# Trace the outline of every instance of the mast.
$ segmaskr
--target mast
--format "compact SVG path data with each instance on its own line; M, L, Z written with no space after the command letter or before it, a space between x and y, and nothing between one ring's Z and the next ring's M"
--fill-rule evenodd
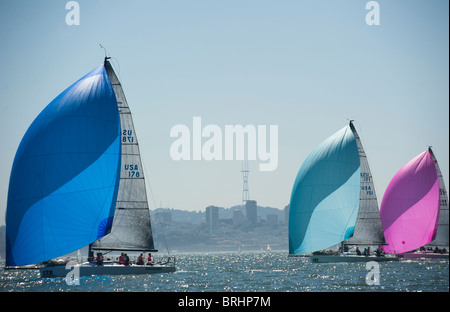
M131 113L120 82L109 61L110 57L105 56L104 63L105 68L111 82L116 98L119 111L121 128L121 158L120 179L113 224L110 234L92 244L92 248L98 250L144 251L155 251L151 227L150 216L143 171L138 142L133 122Z

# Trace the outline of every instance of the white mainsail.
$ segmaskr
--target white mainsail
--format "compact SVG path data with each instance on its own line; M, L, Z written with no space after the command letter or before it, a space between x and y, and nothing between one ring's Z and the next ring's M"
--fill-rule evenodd
M121 162L119 187L116 206L112 228L110 234L92 244L92 248L98 250L118 250L155 251L150 221L150 216L145 184L144 175L137 138L132 118L131 112L127 103L121 84L108 60L105 58L105 67L112 84L116 98L120 116L121 126Z
M430 243L428 245L444 247L449 247L449 216L448 197L443 177L437 161L433 151L429 148L431 155L435 165L438 177L439 184L440 198L440 213L436 238Z
M368 161L359 136L352 122L350 122L349 125L355 137L358 148L360 158L361 178L360 187L361 185L359 208L356 221L354 235L343 243L348 244L376 245L385 243L378 203L372 176Z

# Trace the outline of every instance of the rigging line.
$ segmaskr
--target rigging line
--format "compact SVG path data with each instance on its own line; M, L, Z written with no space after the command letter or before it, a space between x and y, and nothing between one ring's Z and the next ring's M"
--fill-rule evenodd
M156 211L156 206L157 208L156 202L151 185L148 173L147 172L146 167L144 163L143 157L141 157L142 166L144 170L144 173L146 177L146 182L147 180L146 186L148 186L153 202L155 209L155 215L158 220L157 221L159 227L162 234L165 246L169 257L170 257L170 252L166 239L165 233L160 220L157 212Z

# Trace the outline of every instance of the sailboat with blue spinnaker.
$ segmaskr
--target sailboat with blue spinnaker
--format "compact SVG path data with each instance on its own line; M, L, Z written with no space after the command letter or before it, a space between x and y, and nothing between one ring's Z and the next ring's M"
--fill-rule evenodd
M96 251L100 254L113 251L132 252L155 252L143 170L138 143L130 111L121 84L106 56L104 62L69 87L58 96L41 112L28 129L18 148L11 171L6 214L6 267L17 268L38 264L42 277L66 276L71 268L51 260L89 246L89 255ZM91 275L142 274L172 272L176 271L174 258L169 257L166 261L141 265L126 265L106 261L102 263L88 262L75 264L80 276Z

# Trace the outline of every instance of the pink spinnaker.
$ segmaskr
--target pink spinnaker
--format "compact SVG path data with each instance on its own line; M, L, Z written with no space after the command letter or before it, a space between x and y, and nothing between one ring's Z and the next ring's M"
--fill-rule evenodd
M429 151L427 150L410 161L398 171L389 184L383 198L380 209L380 213L386 242L389 245L383 246L383 250L387 253L396 254L407 252L421 247L429 243L435 238L438 224L440 207L438 175L433 160Z

